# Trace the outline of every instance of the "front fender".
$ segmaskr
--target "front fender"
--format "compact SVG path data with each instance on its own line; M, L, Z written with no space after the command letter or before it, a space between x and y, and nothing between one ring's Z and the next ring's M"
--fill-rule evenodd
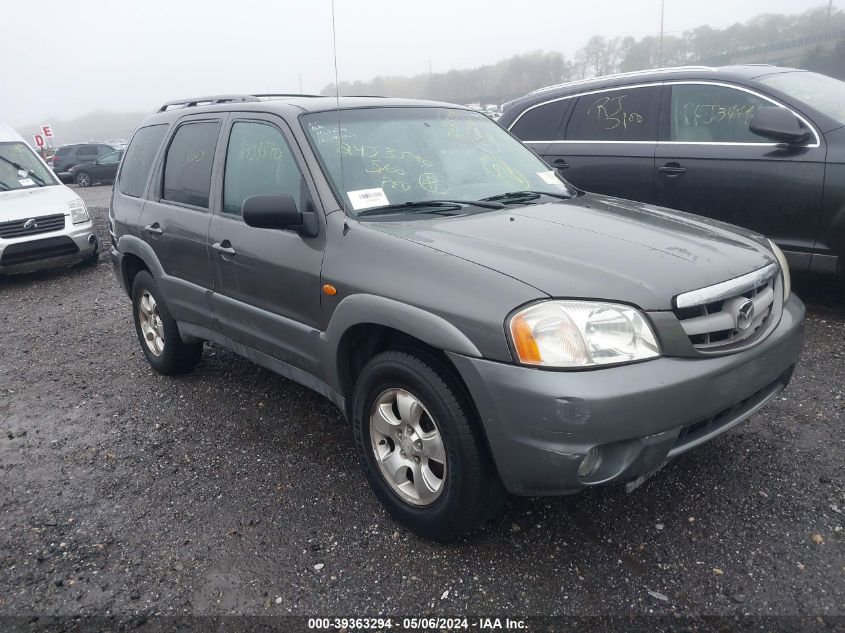
M480 358L481 354L477 347L467 336L451 323L437 315L414 306L383 297L367 294L356 294L344 298L335 309L327 328L321 335L322 361L326 371L326 382L341 392L341 384L337 363L339 347L344 334L353 326L366 324L379 325L397 330L419 339L435 348L471 357Z

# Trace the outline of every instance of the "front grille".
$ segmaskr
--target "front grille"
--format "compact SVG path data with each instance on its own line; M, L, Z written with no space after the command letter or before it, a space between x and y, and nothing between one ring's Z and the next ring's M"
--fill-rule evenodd
M782 309L777 266L770 266L739 279L732 289L724 290L728 282L682 295L676 299L676 305L680 305L674 311L694 348L704 351L718 351L742 343L747 344L764 332L771 319L780 317L775 312ZM684 297L691 297L684 302Z
M65 217L62 213L34 218L11 221L0 223L0 238L7 239L22 237L54 231L63 229L65 225ZM26 225L31 221L32 223L27 229Z
M55 237L16 243L7 246L3 251L0 266L10 266L78 253L79 249L73 240L65 235Z

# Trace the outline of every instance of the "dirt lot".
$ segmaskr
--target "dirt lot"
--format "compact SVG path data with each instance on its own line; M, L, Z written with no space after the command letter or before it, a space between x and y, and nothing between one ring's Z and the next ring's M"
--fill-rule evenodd
M807 347L789 390L744 425L675 461L631 495L618 486L560 499L514 499L492 526L447 547L423 541L395 525L370 492L358 469L348 433L337 410L326 400L220 348L207 346L203 362L193 374L176 378L159 377L147 366L134 334L129 305L104 254L98 266L0 279L0 616L91 614L279 614L360 616L446 614L592 615L596 614L765 615L826 616L825 626L841 626L845 605L845 290L829 279L797 279L796 292L808 302ZM80 191L92 207L105 243L108 186Z

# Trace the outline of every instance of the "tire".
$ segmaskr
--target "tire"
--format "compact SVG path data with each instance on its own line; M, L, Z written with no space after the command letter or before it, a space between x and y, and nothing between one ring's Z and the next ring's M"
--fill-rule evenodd
M93 183L89 173L85 171L78 171L74 176L74 181L77 186L84 187L90 187Z
M139 271L133 280L131 296L136 333L143 352L150 365L159 373L166 375L186 373L194 369L202 357L203 343L186 343L181 340L176 321L171 316L155 280L148 271Z
M82 263L83 266L94 267L98 266L100 253L99 246L99 241L96 242L93 253L84 259Z
M354 387L352 420L355 442L364 471L373 490L394 518L421 536L441 541L451 540L476 528L491 518L502 505L505 493L494 466L477 418L465 392L447 369L435 358L419 352L389 351L375 356L363 369ZM437 450L427 451L438 433L442 443L443 464L438 461ZM416 424L407 424L402 417L414 420L414 411L420 418ZM390 484L386 472L397 472ZM388 426L398 420L399 426Z

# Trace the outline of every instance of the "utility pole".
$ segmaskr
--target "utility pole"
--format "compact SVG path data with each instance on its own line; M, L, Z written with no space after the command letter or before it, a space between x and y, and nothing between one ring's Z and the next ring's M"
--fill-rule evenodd
M662 68L663 64L663 49L664 27L665 4L665 0L661 0L660 15L660 29L658 51L658 62L657 66Z
M302 76L303 75L299 74L299 93L302 94L303 94L302 83Z
M830 32L830 26L832 11L833 0L829 0L826 22L825 27L825 36L827 37Z

